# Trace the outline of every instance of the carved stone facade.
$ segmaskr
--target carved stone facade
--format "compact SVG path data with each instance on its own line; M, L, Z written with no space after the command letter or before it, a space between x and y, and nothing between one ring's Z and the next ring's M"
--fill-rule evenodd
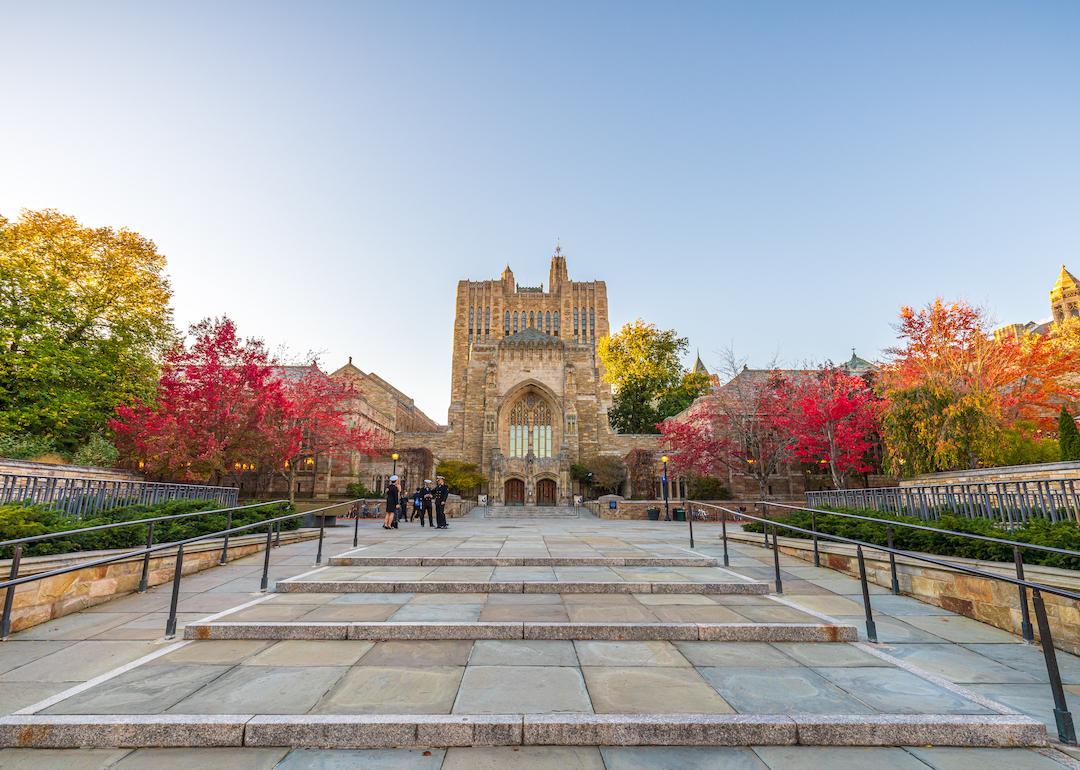
M458 282L454 330L449 425L442 434L398 434L395 447L428 446L437 460L460 460L476 464L488 481L483 491L494 503L567 505L573 502L574 487L570 475L570 464L602 453L623 457L637 446L658 447L658 436L625 436L612 432L606 415L612 400L610 387L603 379L595 344L609 333L607 288L603 281L571 282L562 250L558 246L551 260L548 287L518 286L508 265L498 280Z

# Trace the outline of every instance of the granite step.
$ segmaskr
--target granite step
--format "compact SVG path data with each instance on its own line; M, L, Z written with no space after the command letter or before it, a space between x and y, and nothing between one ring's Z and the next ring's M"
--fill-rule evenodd
M599 594L726 594L759 595L770 593L770 584L765 582L703 582L585 581L504 581L450 580L446 581L428 580L294 580L277 581L275 588L276 593L501 593L548 594L588 593Z
M197 715L188 714L18 715L0 717L0 747L41 748L258 747L370 748L547 745L576 746L758 746L781 745L832 746L889 746L1038 747L1048 745L1045 725L1029 717L1009 714L970 715L902 714L845 715L790 714L782 715L685 713L673 714L596 714L584 713L419 715L413 714L355 715L351 714Z
M417 566L508 567L570 567L593 566L619 567L720 567L720 560L709 557L655 557L550 556L528 557L428 556L368 556L348 554L329 558L330 566Z
M801 642L854 642L859 638L856 626L824 623L652 623L554 622L344 622L322 621L217 621L188 623L184 635L186 639L211 640L475 640L675 641Z

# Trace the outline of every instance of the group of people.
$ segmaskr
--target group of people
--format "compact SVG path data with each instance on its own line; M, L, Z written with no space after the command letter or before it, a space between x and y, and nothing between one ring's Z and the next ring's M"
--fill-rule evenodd
M411 497L413 509L411 519L408 514L409 497L398 488L398 475L391 475L386 492L386 505L383 529L396 529L400 521L415 521L418 516L423 527L425 513L430 527L441 529L448 529L445 513L445 505L450 493L443 476L437 476L436 483L433 487L431 480L425 479L422 487L418 487ZM435 515L434 521L432 517L433 508Z

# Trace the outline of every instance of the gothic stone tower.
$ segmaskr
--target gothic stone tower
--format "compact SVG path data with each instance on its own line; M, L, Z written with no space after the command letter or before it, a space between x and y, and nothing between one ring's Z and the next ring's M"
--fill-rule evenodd
M496 502L536 504L568 504L573 500L569 466L580 458L599 453L611 434L606 415L611 402L611 390L602 380L596 352L597 340L609 334L606 286L603 281L579 282L569 280L566 259L558 246L551 260L548 287L518 286L508 265L498 280L458 282L453 341L451 401L445 457L476 463L488 480L487 494Z
M1075 319L1080 318L1080 281L1067 270L1063 264L1058 280L1050 292L1050 297L1053 319L1057 323L1062 323L1068 319Z

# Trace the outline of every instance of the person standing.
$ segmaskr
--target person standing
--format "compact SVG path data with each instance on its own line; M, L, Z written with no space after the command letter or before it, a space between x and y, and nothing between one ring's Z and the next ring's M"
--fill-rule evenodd
M418 486L412 496L412 515L409 521L415 521L418 516L421 516L422 501L421 494L421 488ZM422 516L421 518L421 524L422 522Z
M399 490L397 485L398 479L397 475L391 475L386 491L386 508L383 529L391 529L397 527L396 518L396 513L399 502Z
M436 512L437 522L437 527L441 529L448 529L448 524L445 515L445 505L449 495L449 489L443 476L437 476L437 483L433 491L433 498Z
M432 516L433 491L431 485L431 480L425 478L424 484L420 491L421 503L422 504L420 518L421 526L424 526L424 516L427 515L428 523L433 529L435 525Z

